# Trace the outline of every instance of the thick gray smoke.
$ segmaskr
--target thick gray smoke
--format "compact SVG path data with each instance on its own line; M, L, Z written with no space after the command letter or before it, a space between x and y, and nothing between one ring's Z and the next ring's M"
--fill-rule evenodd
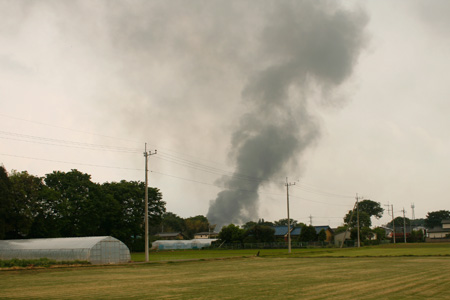
M117 1L66 1L48 0L32 1L0 1L0 11L5 11L0 20L0 28L8 28L8 40L17 38L17 43L9 51L12 57L0 56L0 65L23 65L29 73L31 82L53 82L62 95L72 98L71 107L88 121L114 136L130 136L157 146L159 155L163 156L163 147L189 153L201 152L212 160L226 148L231 134L232 151L230 155L236 167L234 177L221 179L226 188L211 203L208 214L210 221L217 224L240 223L257 217L259 207L258 190L270 180L285 178L286 165L294 165L308 147L317 140L320 132L316 116L311 108L311 91L325 99L350 75L364 43L364 29L367 19L362 10L351 11L338 7L338 1L314 0L305 1L241 0L214 1L192 0L155 1L147 0ZM202 196L197 193L189 196L167 184L166 190L161 186L165 197L174 199L175 213L180 207L179 199L186 198L189 203ZM141 167L142 157L136 157L136 167ZM36 49L25 54L17 49ZM230 132L230 123L236 123L235 130Z
M252 75L242 92L243 100L249 108L249 112L242 116L239 126L232 136L233 154L236 164L234 177L222 179L227 189L220 192L215 200L211 201L207 217L211 222L223 225L230 223L241 223L257 218L259 209L258 188L277 176L278 180L284 177L281 173L289 162L294 161L319 137L320 129L314 117L310 111L309 94L311 90L319 91L322 96L330 95L333 89L341 84L351 73L364 44L364 29L367 19L362 11L350 12L336 6L334 2L326 1L293 1L291 2L278 2L271 7L260 35L261 68Z

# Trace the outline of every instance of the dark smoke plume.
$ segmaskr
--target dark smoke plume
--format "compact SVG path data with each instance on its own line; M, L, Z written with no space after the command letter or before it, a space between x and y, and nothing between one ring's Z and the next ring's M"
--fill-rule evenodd
M262 29L259 42L261 69L252 75L242 93L243 102L250 108L248 113L242 116L239 126L232 136L232 155L236 163L234 177L221 179L227 188L217 194L217 198L211 201L207 217L213 223L224 225L230 223L241 223L257 219L259 210L258 188L274 178L284 178L281 173L289 162L295 161L320 135L320 129L314 116L309 109L311 104L308 96L313 89L323 96L331 95L332 90L350 76L365 41L364 28L367 21L366 15L361 11L351 12L338 7L332 1L285 1L273 3Z

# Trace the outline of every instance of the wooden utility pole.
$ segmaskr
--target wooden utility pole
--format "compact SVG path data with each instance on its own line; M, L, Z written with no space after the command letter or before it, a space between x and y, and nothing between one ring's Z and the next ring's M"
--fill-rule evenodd
M156 149L154 153L151 153L151 151L147 152L147 143L145 143L145 150L144 154L145 160L145 214L144 218L145 228L145 261L148 262L149 260L149 236L148 217L148 156L153 155L157 153Z
M392 218L393 234L393 241L394 245L396 243L395 230L394 214L393 205L391 205Z
M356 195L356 201L357 217L357 246L359 249L360 245L360 232L359 215L359 198L357 193Z
M404 226L403 230L404 234L404 242L406 245L406 223L405 214L405 210L403 207L403 220Z
M287 189L287 211L288 229L288 253L291 253L291 231L290 220L289 203L289 186L294 185L295 185L295 181L294 183L288 183L288 179L286 176L286 183L285 185Z

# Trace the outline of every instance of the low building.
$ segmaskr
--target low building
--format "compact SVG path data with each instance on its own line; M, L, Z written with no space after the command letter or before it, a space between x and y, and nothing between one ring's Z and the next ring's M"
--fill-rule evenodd
M444 220L441 222L441 226L438 226L428 230L428 237L427 242L428 240L429 239L433 240L438 239L450 239L450 220Z
M318 234L319 234L321 230L324 230L326 234L326 242L331 242L333 239L334 233L332 229L328 226L327 225L323 226L314 226L317 235ZM273 228L275 231L275 235L278 239L282 238L287 241L288 231L288 227L286 226L274 226ZM291 239L294 240L299 238L302 229L301 226L292 226L291 229Z
M9 240L0 240L0 260L21 259L35 259L46 258L58 261L73 261L78 260L83 261L87 261L93 264L107 264L126 263L130 261L130 252L127 246L119 240L109 236L102 236L98 237L88 237L56 238L27 239Z
M162 240L183 240L185 239L184 235L180 232L173 232L169 233L160 233L154 235Z
M194 234L194 239L214 239L218 237L219 233L215 232L199 232Z
M160 251L161 250L181 250L200 249L211 246L211 243L217 240L218 239L194 239L192 240L159 240L152 242L152 245L151 249Z
M342 232L341 232L334 234L334 242L335 246L339 246L340 247L345 240L351 240L351 233L348 231L344 231Z

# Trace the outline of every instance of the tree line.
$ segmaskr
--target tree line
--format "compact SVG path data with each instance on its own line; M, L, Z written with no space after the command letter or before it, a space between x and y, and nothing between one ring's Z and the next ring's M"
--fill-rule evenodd
M144 205L145 183L138 181L107 182L102 184L92 182L90 175L74 169L68 172L55 171L42 177L32 176L25 171L19 172L13 170L10 174L0 165L0 239L41 238L91 236L99 236L110 235L116 237L132 249L138 249L143 248L144 222ZM161 192L156 188L148 188L149 202L149 223L152 228L158 227L166 210Z
M133 251L143 250L144 220L144 205L145 183L138 181L107 182L102 184L92 182L90 175L74 169L68 172L55 171L42 177L31 175L26 171L18 172L13 170L10 174L0 165L0 239L37 238L90 236L111 235L124 242ZM154 235L161 232L181 232L187 240L193 238L195 233L213 231L214 227L205 216L200 215L183 219L172 212L166 212L165 203L162 199L162 195L158 188L148 188L149 200L149 214L150 234ZM247 242L252 243L276 241L274 226L287 226L287 218L272 222L261 219L257 221L250 221L241 226L230 224L220 230L219 239L228 242ZM359 217L361 240L369 240L376 232L378 240L385 238L384 228L372 228L371 217L380 218L383 214L384 210L378 202L367 199L359 202ZM426 219L405 220L407 225L424 225L429 228L440 225L443 219L450 219L450 212L445 210L428 213ZM302 227L298 242L322 241L326 239L325 232L316 233L314 227L290 219L291 226ZM336 233L347 230L351 230L351 237L356 240L356 214L349 210L344 219L344 225L337 228ZM403 217L398 217L393 221L396 227L403 227ZM417 239L422 239L421 235L416 235Z
M279 226L288 226L287 218L272 222L265 221L261 219L256 222L254 221L250 221L246 223L241 227L234 224L229 224L228 226L224 226L219 233L219 239L221 242L232 243L261 243L284 242L286 241L284 236L276 236L274 227ZM324 241L328 238L324 229L322 229L318 234L314 226L301 223L293 219L290 219L291 227L300 227L301 229L299 236L293 239L294 242L309 242Z

